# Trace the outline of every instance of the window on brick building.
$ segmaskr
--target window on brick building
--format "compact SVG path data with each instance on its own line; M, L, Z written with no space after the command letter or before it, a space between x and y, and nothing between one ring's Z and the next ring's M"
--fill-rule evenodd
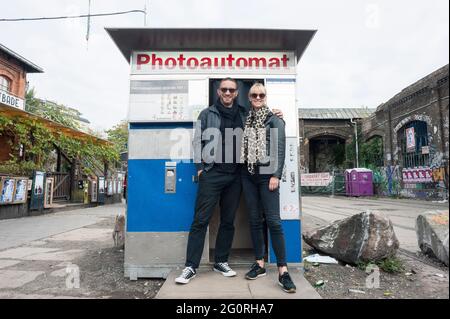
M2 90L8 92L10 91L10 80L4 76L0 75L0 90Z
M429 143L428 138L427 123L423 121L413 121L406 124L398 133L400 143L402 158L402 163L404 168L424 167L429 166Z

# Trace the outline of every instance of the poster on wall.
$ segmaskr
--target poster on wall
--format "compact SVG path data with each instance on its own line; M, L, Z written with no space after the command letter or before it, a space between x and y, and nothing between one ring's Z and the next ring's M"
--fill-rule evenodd
M107 195L113 195L113 184L111 179L110 178L107 182Z
M98 191L97 186L97 182L96 180L92 180L90 185L91 195L91 202L97 202L97 193Z
M99 177L98 182L99 194L104 194L105 192L105 178L103 177Z
M112 192L113 194L117 194L117 184L116 179L113 179L112 181L112 185L113 189Z
M406 146L407 152L415 152L416 148L415 132L414 127L410 127L412 128L407 128L405 132L406 132Z
M34 189L33 191L34 195L42 195L44 191L44 173L42 172L36 172L35 182L34 185Z
M429 183L433 182L432 174L432 170L428 167L423 167L425 168L416 168L408 169L410 168L404 169L402 171L402 179L404 183Z
M16 185L14 195L14 200L13 198L14 203L22 203L26 202L27 198L28 183L28 179L17 179L16 181Z
M45 172L41 171L35 171L34 174L33 178L33 182L31 191L30 206L30 210L43 210L44 208L44 201L45 183L44 185L45 179Z
M15 183L15 178L5 177L1 179L0 194L0 204L8 204L13 202L14 191Z

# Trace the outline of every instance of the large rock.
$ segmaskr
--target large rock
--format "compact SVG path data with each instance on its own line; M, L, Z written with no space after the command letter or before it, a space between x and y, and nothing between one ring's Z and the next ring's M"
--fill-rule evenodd
M345 219L334 222L329 225L317 229L303 234L305 242L316 249L346 263L355 264L359 262L375 262L395 255L399 245L390 219L381 213L375 212L364 212Z
M416 231L419 247L425 254L430 255L440 260L448 266L449 264L449 210L444 211L428 211L418 216L416 220Z

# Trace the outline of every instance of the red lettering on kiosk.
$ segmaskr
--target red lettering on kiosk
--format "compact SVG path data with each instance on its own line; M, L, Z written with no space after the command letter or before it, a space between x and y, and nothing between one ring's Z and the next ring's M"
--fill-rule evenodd
M280 66L280 59L276 58L270 58L269 61L269 67L272 68L279 68Z
M199 64L199 62L197 58L190 57L192 58L187 59L187 64L189 68L194 69L192 68L197 68Z
M150 64L152 68L164 68L171 69L178 68L183 70L187 68L191 69L195 69L199 68L203 69L234 68L254 68L252 69L269 68L275 69L282 68L289 68L288 62L291 61L285 53L280 57L254 57L236 56L232 53L227 54L226 56L218 57L186 57L184 53L177 56L161 57L154 53L150 54L138 53L136 59L137 69L141 69L142 65Z
M156 54L152 54L152 66L154 67L156 62L158 62L159 66L161 67L163 63L162 58L158 58L157 59ZM166 62L167 64L167 59Z
M164 65L165 63L165 65L168 69L172 69L176 67L177 66L177 62L175 58L170 57L166 59ZM171 65L168 64L172 63L171 64Z
M183 63L186 59L185 59L183 54L180 54L180 56L178 58L179 65L180 69L185 69Z
M205 57L201 59L200 67L204 69L207 69L212 67L212 63L211 58L207 57Z
M281 59L283 63L283 67L287 67L287 61L289 61L289 57L288 59L286 54L285 53Z
M229 54L227 58L229 68L230 67L234 66L233 65L234 58L232 54Z
M258 68L260 67L260 61L262 65L265 69L266 65L266 59L264 58L249 58L249 66L252 67L254 62L255 65L254 66Z
M247 65L248 63L246 58L238 58L236 61L236 66L239 67L247 67ZM242 66L241 64L242 62Z
M140 66L140 65L149 63L150 59L149 55L145 54L138 54L137 57L137 65Z

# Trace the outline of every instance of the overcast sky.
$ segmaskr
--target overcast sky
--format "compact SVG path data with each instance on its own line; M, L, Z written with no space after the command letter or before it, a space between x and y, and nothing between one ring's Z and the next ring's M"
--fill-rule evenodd
M384 0L380 1L346 0L311 1L305 0L127 0L91 0L91 13L102 13L144 8L147 2L147 27L265 28L318 29L317 33L299 64L299 107L376 107L390 98L405 87L449 62L449 0ZM93 128L99 130L109 128L126 117L129 86L128 80L129 66L106 32L103 27L144 27L144 18L142 14L136 13L122 16L92 18L90 40L86 42L86 19L24 22L0 22L0 43L6 46L44 69L44 74L28 74L29 85L36 89L38 97L50 99L79 110L92 124ZM18 0L12 1L0 0L0 18L44 17L64 15L87 14L89 0Z

